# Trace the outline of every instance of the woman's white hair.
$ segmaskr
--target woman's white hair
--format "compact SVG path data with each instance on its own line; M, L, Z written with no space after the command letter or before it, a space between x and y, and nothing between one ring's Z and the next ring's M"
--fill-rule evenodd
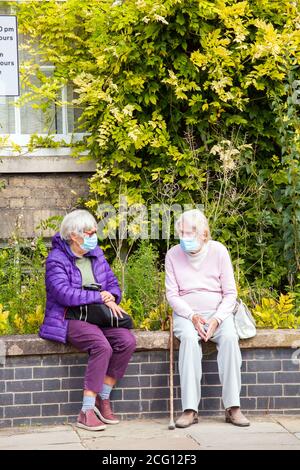
M93 229L97 227L97 223L95 219L92 214L85 210L78 209L71 212L66 215L63 220L60 227L60 235L63 240L69 241L71 233L78 235L82 235L84 231Z
M206 241L212 238L211 237L208 221L206 217L202 211L198 209L193 209L184 212L179 216L175 223L175 229L178 235L179 235L181 231L185 228L194 229L197 235L202 236L206 232L207 234Z

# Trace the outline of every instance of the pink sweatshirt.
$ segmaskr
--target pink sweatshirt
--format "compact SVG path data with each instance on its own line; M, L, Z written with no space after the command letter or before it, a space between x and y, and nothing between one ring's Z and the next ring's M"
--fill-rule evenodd
M183 317L190 319L194 313L208 313L215 312L214 317L221 322L232 314L236 302L237 292L231 260L227 248L221 243L214 240L209 240L207 254L200 265L197 269L190 263L189 257L178 244L167 251L165 263L166 277L166 296L169 303L175 313Z

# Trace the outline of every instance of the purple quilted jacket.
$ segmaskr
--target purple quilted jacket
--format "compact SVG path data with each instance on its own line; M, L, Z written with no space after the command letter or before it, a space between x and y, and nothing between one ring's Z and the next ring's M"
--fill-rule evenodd
M66 343L67 339L68 320L64 318L65 309L68 307L96 303L103 303L99 291L93 291L83 290L81 273L75 263L76 258L66 244L61 238L59 232L52 238L52 248L46 260L46 288L47 296L45 316L39 332L40 337L46 339ZM118 304L121 299L121 292L117 280L104 256L103 252L98 246L85 255L91 258L94 277L95 281L102 284L102 289L108 291L114 295Z

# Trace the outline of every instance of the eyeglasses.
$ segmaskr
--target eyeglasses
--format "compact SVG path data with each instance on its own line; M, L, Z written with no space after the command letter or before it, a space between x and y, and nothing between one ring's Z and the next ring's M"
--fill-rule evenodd
M93 230L86 230L82 233L85 235L88 235L90 237L97 233L97 229Z
M194 238L196 234L196 231L194 230L180 230L179 233L179 237L182 238Z

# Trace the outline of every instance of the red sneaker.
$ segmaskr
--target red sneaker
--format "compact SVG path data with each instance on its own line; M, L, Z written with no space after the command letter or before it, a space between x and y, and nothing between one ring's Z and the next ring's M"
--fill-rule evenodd
M107 424L118 424L119 422L118 418L114 415L111 408L110 401L111 400L107 399L102 400L97 394L94 410L100 420Z
M100 431L106 429L106 425L97 417L93 409L90 409L85 412L81 410L80 412L77 421L77 427L79 427L87 430L96 431Z

